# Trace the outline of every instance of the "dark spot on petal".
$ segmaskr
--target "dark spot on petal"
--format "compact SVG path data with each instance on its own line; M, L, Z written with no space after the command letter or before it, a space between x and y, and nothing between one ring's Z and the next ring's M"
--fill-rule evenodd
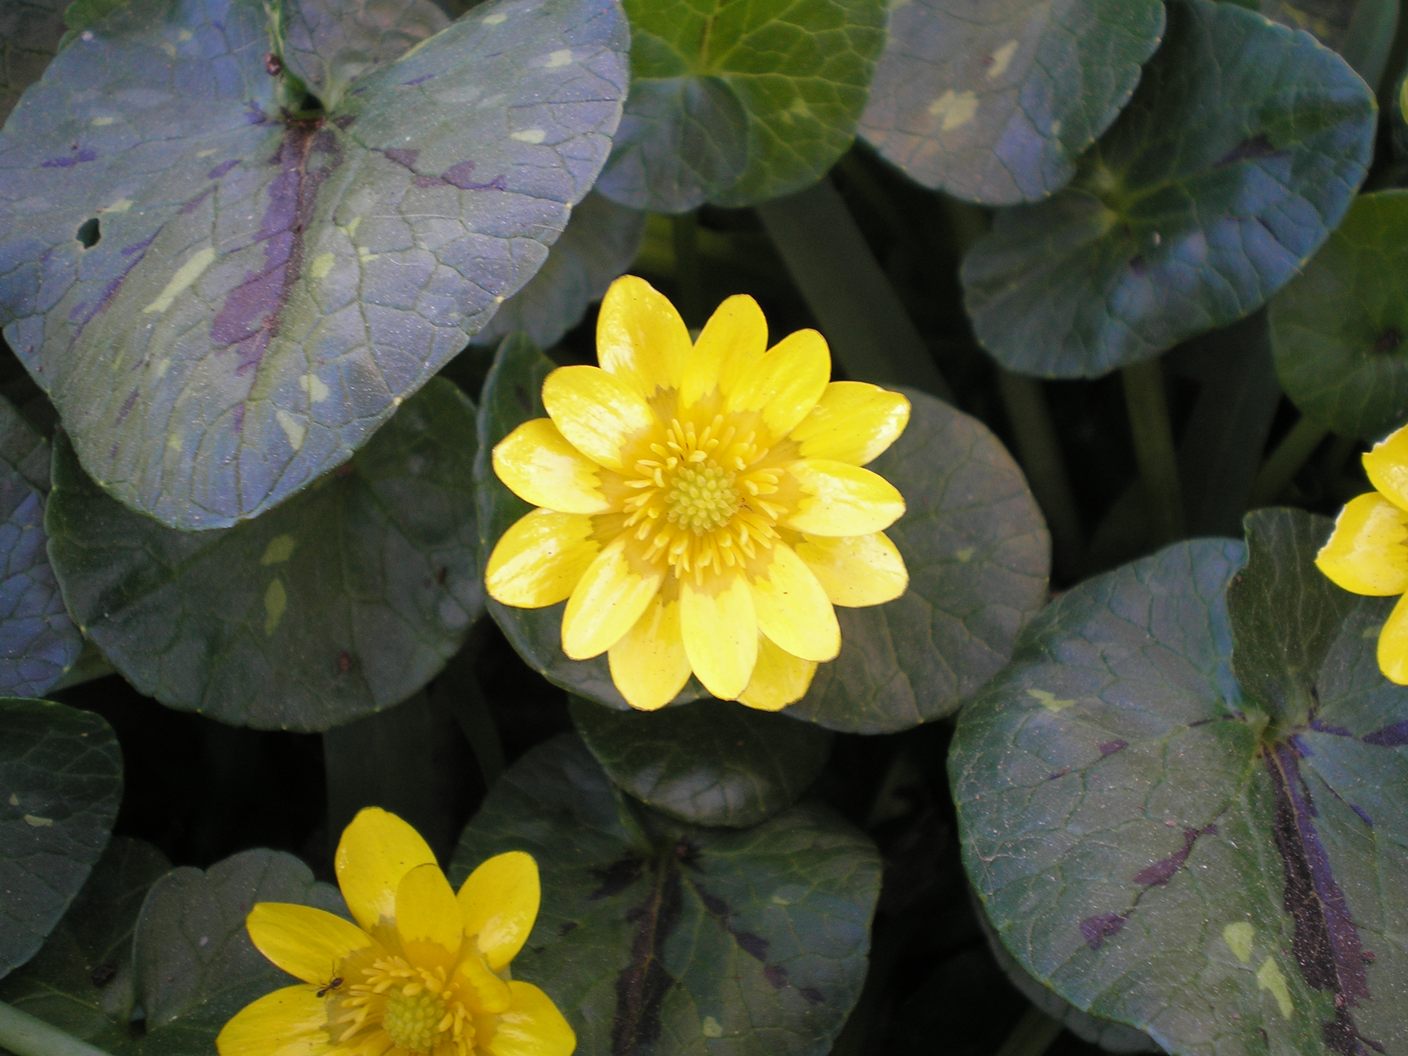
M75 239L86 249L91 248L99 242L101 238L100 223L98 217L93 217L84 221L78 228L75 234Z
M1127 918L1124 914L1114 913L1104 913L1085 918L1079 924L1079 929L1086 944L1091 950L1098 950L1106 939L1118 933L1126 924Z

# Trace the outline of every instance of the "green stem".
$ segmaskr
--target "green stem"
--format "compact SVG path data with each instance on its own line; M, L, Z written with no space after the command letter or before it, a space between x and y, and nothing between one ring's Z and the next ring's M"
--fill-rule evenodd
M835 356L850 376L886 384L907 384L952 401L952 393L935 364L927 346L879 264L842 199L830 181L825 179L807 190L760 204L756 212L831 346Z
M1302 416L1266 459L1256 477L1252 487L1251 504L1253 508L1270 504L1282 493L1297 473L1326 437L1328 430Z
M1125 367L1121 372L1135 455L1153 528L1153 543L1160 545L1182 537L1184 521L1181 485L1163 381L1162 364L1155 359Z
M105 1051L88 1044L57 1028L10 1005L0 1002L0 1047L18 1056L110 1056Z
M1079 550L1081 532L1079 514L1062 454L1058 435L1051 418L1044 388L1038 380L998 369L999 392L1013 433L1019 459L1033 491L1046 516L1051 533L1055 566L1067 569Z
M1064 1029L1061 1024L1033 1006L1030 1006L994 1056L1042 1056Z

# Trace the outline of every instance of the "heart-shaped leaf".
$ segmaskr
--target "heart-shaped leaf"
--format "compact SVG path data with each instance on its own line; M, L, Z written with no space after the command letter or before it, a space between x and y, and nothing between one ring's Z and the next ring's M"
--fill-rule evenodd
M570 703L573 722L589 750L613 782L636 799L676 820L699 825L745 828L758 823L795 803L819 774L828 757L832 739L828 732L785 716L742 708L727 702L704 700L654 713L621 713L577 698Z
M216 532L188 533L168 528L123 507L84 475L67 444L60 442L47 525L55 567L71 611L110 662L140 690L173 707L199 711L230 723L267 728L320 730L400 702L428 681L458 648L482 604L471 474L475 451L473 406L451 383L436 378L407 403L347 465L289 503L256 520Z
M982 5L980 18L971 0L914 0L892 9L887 43L877 68L860 128L862 136L886 158L923 185L974 201L999 205L1038 200L1061 188L1075 172L1075 159L1109 126L1131 94L1143 65L1159 43L1165 22L1162 0L1010 0Z
M493 853L519 848L534 855L541 871L542 905L534 932L513 965L515 976L534 982L550 995L577 1031L579 1056L705 1056L795 1056L826 1053L856 999L865 976L869 926L879 889L880 864L873 844L824 808L802 805L742 832L679 826L634 804L611 784L581 742L568 736L536 748L504 775L458 843L450 870L455 883Z
M1408 245L1408 191L1386 191L1357 198L1344 222L1306 267L1270 304L1269 322L1277 373L1287 394L1306 415L1338 433L1367 440L1381 437L1408 419Z
M771 0L742 4L724 0L625 0L633 37L630 93L612 154L598 186L602 194L633 208L666 212L684 212L704 202L738 206L754 204L799 189L819 179L852 142L884 36L885 0Z
M1024 969L1084 1011L1144 1030L1169 1053L1296 1053L1347 1056L1396 1051L1408 1043L1400 996L1408 985L1408 692L1382 678L1375 659L1375 639L1390 602L1342 594L1315 569L1312 560L1329 522L1293 511L1264 511L1247 518L1248 546L1217 539L1184 543L1079 585L1050 606L1025 632L1015 660L960 717L950 759L966 866L999 936Z
M1165 42L1147 66L1133 98L1098 146L1082 159L1074 183L1046 202L998 213L993 230L973 247L961 270L967 305L979 340L1004 366L1017 371L1046 376L1093 376L1158 354L1181 340L1248 315L1291 279L1341 219L1367 168L1375 125L1374 97L1344 61L1312 40L1236 5L1200 0L1170 2Z
M25 88L38 79L58 48L65 26L63 14L68 0L8 0L0 8L0 126L4 122Z
M626 26L618 6L598 0L503 0L482 6L402 57L360 76L331 111L302 115L280 110L284 80L266 60L273 40L262 0L164 0L114 11L64 50L18 106L0 139L0 312L7 339L55 402L86 470L124 503L183 528L218 527L256 515L342 462L532 275L604 161L624 95Z
M121 753L110 726L99 716L48 701L0 698L0 844L0 922L0 977L27 961L37 951L73 901L108 842L122 791Z

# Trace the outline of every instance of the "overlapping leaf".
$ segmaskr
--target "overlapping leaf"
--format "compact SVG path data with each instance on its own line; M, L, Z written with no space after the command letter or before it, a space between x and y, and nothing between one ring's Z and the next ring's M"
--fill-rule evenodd
M1388 191L1359 197L1340 226L1300 276L1270 303L1269 322L1277 373L1287 394L1306 415L1340 434L1375 440L1408 420L1408 264L1408 192Z
M53 560L70 609L111 663L141 691L177 708L200 711L227 722L264 728L323 729L399 702L424 684L459 646L482 603L471 475L475 451L473 406L451 383L437 379L412 398L350 463L293 501L252 522L215 532L183 533L126 510L85 476L65 443L60 445L48 522Z
M633 38L630 94L612 155L598 187L606 196L633 208L680 213L707 201L727 205L749 205L799 189L817 180L852 143L876 61L884 42L885 0L767 0L744 4L718 0L625 0Z
M922 184L974 201L999 205L1041 199L1063 186L1075 172L1075 160L1115 118L1137 83L1141 67L1160 41L1164 19L1162 0L1012 0L976 5L969 0L916 0L893 7L886 46L878 65L860 128L862 136L886 158Z
M269 73L270 29L260 0L165 0L117 10L64 50L18 106L0 139L0 313L10 343L53 398L87 470L120 500L179 527L219 527L269 508L343 461L531 276L603 163L625 90L626 25L612 0L506 0L481 6L405 56L360 76L330 112L291 116L280 110L284 78Z
M4 122L25 88L38 79L58 48L65 26L63 14L68 0L8 0L0 8L0 126Z
M1374 662L1375 640L1389 602L1344 595L1315 570L1311 560L1329 524L1301 513L1265 510L1248 518L1248 547L1227 540L1184 543L1076 587L1052 605L1025 633L1014 663L961 715L950 761L967 869L1001 939L1027 971L1085 1011L1144 1030L1170 1053L1296 1053L1344 1056L1395 1051L1408 1043L1401 1001L1408 988L1408 831L1408 692L1385 681Z
M450 872L455 883L491 854L510 849L528 850L539 862L543 905L534 932L513 965L515 975L543 987L576 1028L579 1056L704 1056L795 1056L826 1053L860 991L865 976L869 926L879 888L880 862L870 842L824 808L801 805L749 830L731 831L680 826L635 804L613 786L576 738L560 738L531 751L499 782L457 845Z
M571 703L572 720L584 742L611 780L634 798L679 821L702 825L744 828L758 823L795 803L821 771L828 757L832 737L822 729L775 714L755 711L719 701L705 700L655 713L618 712L578 699Z
M1135 95L1107 135L1083 158L1073 184L1045 202L998 213L993 230L973 247L961 270L967 306L980 342L1009 369L1046 376L1093 376L1157 354L1185 338L1250 314L1289 281L1340 220L1367 168L1374 130L1375 105L1371 93L1341 58L1312 41L1240 7L1202 0L1177 0L1169 5L1166 41L1146 67Z
M0 977L30 960L79 892L108 841L117 812L122 787L121 754L111 728L101 717L48 701L0 698L0 841L0 922Z

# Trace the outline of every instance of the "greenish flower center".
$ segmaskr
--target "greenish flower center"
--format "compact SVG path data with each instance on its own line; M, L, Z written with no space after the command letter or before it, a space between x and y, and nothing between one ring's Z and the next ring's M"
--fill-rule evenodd
M684 464L675 470L665 495L666 515L669 522L698 534L709 532L726 524L738 510L741 501L736 482L736 474L711 461Z
M447 1016L447 1008L442 998L424 989L409 995L403 990L394 991L388 995L382 1024L384 1030L396 1046L413 1053L429 1053L436 1044Z

